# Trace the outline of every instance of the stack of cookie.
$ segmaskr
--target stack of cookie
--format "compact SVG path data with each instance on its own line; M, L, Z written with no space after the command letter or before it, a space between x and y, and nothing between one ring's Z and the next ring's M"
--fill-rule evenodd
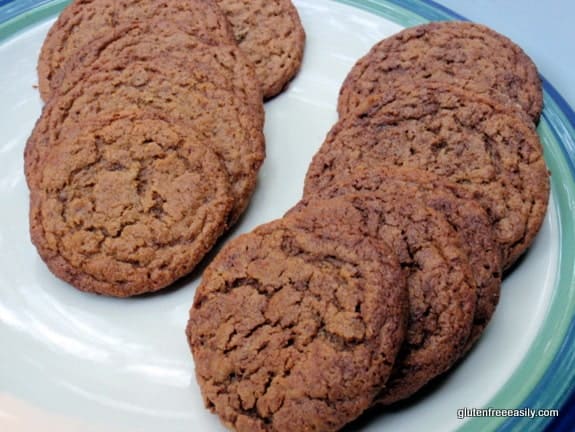
M190 312L187 334L196 365L196 375L207 404L229 426L240 431L337 430L372 405L388 405L412 396L430 381L444 373L468 352L484 331L497 306L502 277L532 243L542 223L549 198L548 174L535 126L542 109L541 85L534 64L513 42L480 25L446 21L408 29L380 42L353 67L341 90L338 108L340 116L308 168L303 199L282 218L228 243L205 272Z
M535 65L521 49L508 39L481 25L463 22L440 22L410 28L378 43L354 65L343 84L338 103L339 121L332 128L313 160L306 176L304 198L310 198L358 171L361 166L375 172L382 167L401 167L424 172L449 182L459 189L457 193L479 203L485 210L492 224L495 238L500 245L504 270L509 268L532 242L541 224L547 206L549 183L542 147L535 129L542 109L542 90Z
M30 191L30 225L32 241L52 272L81 290L121 297L157 291L193 270L226 229L236 222L248 206L265 153L263 100L280 92L297 71L302 58L304 33L291 1L272 1L264 7L255 2L199 0L171 1L149 0L77 0L64 10L46 38L38 64L40 93L46 104L25 149L25 172ZM280 23L256 20L285 12ZM284 38L274 38L278 31L287 33ZM263 38L274 43L257 45Z

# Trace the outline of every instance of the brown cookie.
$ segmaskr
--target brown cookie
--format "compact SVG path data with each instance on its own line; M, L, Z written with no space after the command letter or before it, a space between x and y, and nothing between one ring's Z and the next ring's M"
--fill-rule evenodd
M65 93L75 84L95 72L107 69L110 59L124 58L133 61L143 61L157 58L164 55L169 55L183 59L193 59L197 52L211 48L215 51L219 46L234 45L232 40L208 44L200 37L189 33L185 25L168 21L162 17L148 19L143 22L121 25L117 25L114 32L94 39L88 44L74 51L51 76L52 94L59 93ZM246 64L245 59L240 66Z
M199 38L206 43L217 43L234 40L226 18L213 0L74 0L60 15L48 33L42 47L38 63L39 89L44 102L48 100L52 92L51 79L69 59L79 50L98 38L113 34L126 24L137 23L144 23L153 18L166 20L180 25L186 32Z
M164 119L135 114L101 117L97 123L85 125L81 133L72 139L62 138L58 146L53 146L47 156L35 187L31 188L30 221L31 237L40 255L54 274L83 291L122 297L160 290L191 271L213 245L225 228L232 201L228 176L219 158L200 142L193 140L180 128Z
M378 96L371 96L355 111L338 122L329 133L319 152L315 155L306 177L305 190L306 197L324 188L359 165L376 166L383 165L400 166L425 170L458 184L483 205L492 221L496 239L502 247L504 269L508 268L530 245L538 232L546 211L549 194L549 180L540 141L533 125L515 105L501 103L484 95L435 82L415 82Z
M362 192L348 194L325 200L315 199L304 200L288 213L290 218L297 218L299 212L311 205L316 208L316 218L336 221L344 220L367 235L383 240L399 258L402 267L406 272L410 307L406 339L399 353L391 375L375 401L387 404L409 397L431 380L451 367L464 351L473 324L476 299L476 288L469 262L459 235L447 221L445 215L429 207L409 195L410 191L406 185L397 184L392 186L382 185L377 194Z
M257 77L262 85L264 98L268 99L280 93L299 70L303 57L305 41L305 32L301 23L297 10L290 0L216 0L229 21L238 44L241 49L255 66Z
M345 80L340 92L338 111L342 117L356 107L369 95L385 92L390 83L399 80L404 82L426 79L451 83L463 88L479 92L489 92L496 90L506 95L521 106L536 123L539 118L543 104L541 84L536 67L529 57L514 43L507 38L482 25L466 22L443 21L431 23L409 28L379 42L362 58L356 63Z
M457 184L442 180L434 174L415 169L382 166L369 168L357 167L349 175L319 191L309 199L322 198L331 198L342 195L359 192L374 194L386 193L390 190L399 189L411 199L418 201L444 214L448 222L460 235L469 260L477 288L477 301L471 334L466 345L466 351L471 348L491 319L499 299L502 269L500 248L493 235L491 222L483 208L473 200L468 198L466 192Z
M188 131L211 148L222 159L230 176L235 202L229 223L235 222L245 209L255 188L258 172L265 156L263 129L264 115L260 91L252 69L235 45L197 45L197 41L188 41L196 48L187 56L178 55L179 50L168 54L160 46L163 41L174 41L168 37L177 34L185 41L186 36L174 28L157 31L158 40L139 25L100 40L97 44L82 52L71 71L65 75L57 95L46 104L42 115L27 145L25 157L26 176L29 184L33 183L34 173L42 162L42 154L61 137L82 128L83 123L104 113L140 110L160 113L183 125ZM153 44L159 45L151 54L147 48Z
M389 374L404 334L407 302L404 277L396 257L381 242L322 220L316 220L314 215L302 216L297 222L284 218L262 226L227 243L205 271L190 311L187 334L195 361L196 375L207 406L218 415L228 427L241 432L310 430L335 431L358 416L366 409Z

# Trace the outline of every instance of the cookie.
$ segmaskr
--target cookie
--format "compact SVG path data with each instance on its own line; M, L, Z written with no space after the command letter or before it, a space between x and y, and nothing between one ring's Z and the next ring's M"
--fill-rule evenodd
M407 286L409 298L409 313L407 335L390 377L374 401L388 404L404 399L412 395L432 379L449 369L464 352L473 324L476 300L476 288L467 255L459 235L447 221L444 215L409 196L410 189L399 184L392 187L382 186L377 195L370 192L361 192L342 195L323 200L316 198L302 201L288 213L290 218L298 217L299 212L311 205L316 209L317 219L336 220L346 220L366 235L378 238L391 247L407 275Z
M165 53L160 48L157 56L146 54L148 45L156 43L153 36L145 37L138 26L119 35L113 35L94 46L94 51L83 56L88 62L77 67L66 75L60 86L59 94L46 104L41 117L27 145L25 156L26 175L29 184L33 181L34 173L41 162L43 152L61 136L72 133L85 122L104 113L138 110L153 111L169 117L175 122L181 122L188 132L204 142L222 159L230 176L235 203L230 219L230 224L235 222L244 211L256 186L257 174L265 156L263 129L264 116L260 90L250 67L236 46L224 45L198 47L189 58ZM137 42L140 34L142 43Z
M184 27L186 32L199 38L206 43L218 44L222 41L232 41L233 37L227 20L213 0L76 0L65 8L49 31L43 44L38 61L39 90L43 100L46 101L50 98L52 91L51 79L67 61L79 50L98 38L108 36L120 31L119 28L127 24L136 23L144 23L153 18L166 20Z
M241 49L255 66L257 77L262 85L264 98L268 99L280 93L299 70L302 62L305 43L305 32L296 9L290 0L216 0L229 21L236 40Z
M477 300L473 324L470 336L466 344L466 351L470 349L480 336L493 315L499 299L502 272L501 251L493 235L491 223L484 209L473 200L466 197L466 192L457 184L445 181L430 173L415 169L382 166L368 169L364 167L356 167L348 177L343 177L338 181L317 192L311 199L322 198L331 198L351 193L367 193L377 195L395 189L400 190L411 199L418 201L444 214L448 222L461 236L463 246L467 254L477 289Z
M311 430L336 431L367 408L390 371L403 337L407 301L404 278L396 258L385 246L373 239L322 221L308 217L304 223L295 223L286 217L264 225L227 243L206 269L195 297L186 331L195 362L196 374L207 407L216 413L229 428L242 432Z
M233 204L228 176L219 158L200 142L191 139L182 129L160 117L146 116L135 113L100 118L98 122L84 126L82 132L72 139L65 138L48 153L36 186L31 188L30 209L30 228L32 240L42 258L55 275L83 291L119 297L125 297L160 290L190 272L212 246L226 227L227 218Z
M338 112L342 117L359 105L367 96L385 92L388 85L396 80L407 82L414 80L429 79L453 84L459 87L479 92L489 92L496 90L506 95L522 107L536 123L539 119L543 104L541 82L535 65L520 47L504 36L482 25L466 22L443 21L431 23L409 28L379 42L362 58L355 64L342 85L338 102Z
M502 103L486 96L440 83L426 82L415 82L389 91L385 95L369 97L356 111L341 119L332 129L310 165L305 182L305 196L325 187L361 164L372 166L387 165L426 170L459 185L474 199L483 205L492 221L495 236L502 249L504 268L508 268L532 243L543 221L549 197L549 179L540 141L533 125L515 105Z

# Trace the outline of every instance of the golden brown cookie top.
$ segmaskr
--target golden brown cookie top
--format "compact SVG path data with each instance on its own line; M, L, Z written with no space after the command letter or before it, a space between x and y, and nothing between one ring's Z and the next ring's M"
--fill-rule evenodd
M47 102L52 92L51 79L67 61L79 50L99 37L111 35L127 24L144 23L151 19L163 19L180 25L190 34L200 38L207 43L218 43L222 41L230 41L233 37L226 19L213 0L76 0L64 9L50 30L43 44L38 63L39 87L42 98Z
M465 348L470 349L480 336L493 315L499 299L502 273L501 250L495 239L490 219L484 209L458 184L441 179L437 175L417 169L388 166L367 167L359 165L348 175L314 193L310 199L329 198L352 193L386 194L390 190L399 190L412 200L418 201L444 214L448 223L457 231L462 240L462 245L466 252L477 288L477 301L471 334Z
M100 118L93 125L86 125L76 137L61 139L58 145L51 147L36 184L31 190L30 222L32 239L43 259L54 273L80 290L119 297L124 297L159 290L192 270L223 232L233 202L227 173L218 157L208 148L191 138L177 126L159 117L126 114Z
M536 66L520 47L504 36L482 25L468 22L445 21L431 23L409 28L379 42L362 58L353 67L342 86L338 103L338 111L342 116L351 111L361 103L364 98L370 95L384 92L386 87L395 80L406 81L427 79L449 83L478 92L500 91L521 106L536 123L539 118L543 104L541 85Z
M264 116L261 95L253 70L235 45L198 45L195 39L188 42L196 47L187 55L179 55L177 49L172 53L160 48L162 41L169 45L175 39L167 37L175 35L184 46L188 36L174 28L158 32L157 37L148 33L139 26L133 26L120 34L100 39L97 44L85 50L61 82L59 92L45 107L36 129L45 132L33 133L26 150L26 173L29 183L35 169L32 165L42 163L42 151L58 138L53 136L79 128L85 122L104 113L138 110L160 113L187 128L188 132L204 142L222 159L230 176L236 203L230 218L231 223L237 220L246 207L255 187L258 172L265 156L263 129ZM157 49L149 53L147 46L157 44Z
M376 400L387 404L409 397L435 377L449 369L463 352L471 331L476 303L476 287L469 261L460 236L448 222L443 214L414 199L403 186L381 188L377 195L370 192L360 192L342 195L327 199L304 199L287 214L293 217L310 205L322 210L317 219L344 220L366 235L378 238L390 247L406 273L409 299L409 314L407 334L389 379Z
M297 219L284 218L262 226L227 243L205 271L191 310L187 333L195 361L196 375L207 406L218 414L227 426L239 431L337 430L363 412L389 374L404 334L407 302L404 277L397 260L387 247L376 240L345 229L345 220L318 220L312 212Z
M533 125L515 105L502 103L498 100L463 89L440 83L421 81L391 89L383 95L369 96L358 109L343 118L332 128L321 148L314 158L306 176L305 189L306 196L323 188L359 165L389 165L426 170L458 184L483 205L492 221L496 238L502 247L504 268L509 267L531 244L541 225L546 211L549 194L549 181L541 144Z
M256 75L262 86L264 98L268 99L280 93L299 70L303 57L305 41L305 32L296 9L290 0L215 0L229 21L236 40L240 48L255 66Z

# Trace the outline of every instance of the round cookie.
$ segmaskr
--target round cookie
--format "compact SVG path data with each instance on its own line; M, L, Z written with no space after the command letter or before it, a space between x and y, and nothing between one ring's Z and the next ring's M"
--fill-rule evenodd
M186 331L195 362L196 374L207 407L216 413L228 427L239 432L313 430L336 431L358 416L368 407L388 375L404 336L407 307L405 280L397 259L386 246L351 229L316 221L309 216L303 224L284 218L264 225L227 243L205 271L195 297Z
M315 193L308 199L331 198L351 193L386 194L389 190L399 189L411 199L418 201L444 214L448 222L460 235L463 240L462 244L467 254L477 289L477 300L473 324L469 338L466 344L466 351L470 349L480 336L492 317L498 303L502 276L501 251L493 235L491 223L484 209L473 200L466 197L466 192L457 184L442 180L435 175L416 169L380 166L371 168L357 167L347 177L343 177L336 182Z
M543 104L541 84L536 67L532 61L517 45L507 38L482 25L467 22L445 21L431 23L409 28L379 42L362 58L355 64L342 85L338 102L338 112L342 117L354 109L369 95L385 92L390 83L399 80L406 83L412 80L427 79L449 83L478 92L489 92L496 90L504 94L521 106L536 123L539 119Z
M246 208L257 181L257 174L265 156L263 129L264 115L260 92L251 67L245 62L237 46L225 45L197 47L187 59L173 53L166 54L160 50L157 56L147 54L147 47L155 41L153 36L142 38L142 43L137 42L142 29L136 27L123 33L123 37L114 36L105 39L84 56L88 64L80 64L64 77L58 94L47 103L26 148L25 163L27 180L30 185L38 166L42 163L42 153L60 138L79 129L83 123L104 113L138 110L160 113L179 123L212 149L223 161L230 176L235 203L230 219L230 224L235 222Z
M38 64L39 90L43 100L47 101L50 97L53 89L51 82L52 78L68 60L79 50L98 38L121 32L119 28L126 24L135 23L144 23L153 18L166 20L180 25L190 34L198 37L207 43L233 42L233 37L226 18L213 0L75 0L65 8L47 34L40 53Z
M301 211L306 211L309 206L316 208L317 219L338 220L344 219L366 235L382 239L399 258L400 264L406 273L409 299L409 318L406 338L397 358L391 376L374 401L388 404L404 399L412 395L432 379L449 369L463 353L471 331L476 303L476 288L467 256L459 235L447 221L444 215L410 196L408 187L394 184L394 188L382 185L377 195L370 192L361 192L342 195L329 199L305 199L287 214L292 218L298 218Z
M46 157L36 186L31 188L30 209L30 223L31 237L40 255L54 274L80 290L119 297L124 297L160 290L191 271L213 245L226 227L227 218L233 203L227 174L220 160L211 150L191 138L177 126L158 117L125 114L107 118L102 117L98 123L88 125L73 139L62 139L58 146L54 146Z
M229 21L236 40L240 48L255 66L256 74L262 86L264 98L268 99L280 93L299 70L303 57L305 41L305 32L301 23L297 10L290 0L215 0Z
M128 61L148 61L167 56L190 62L199 61L203 66L215 68L215 75L226 75L230 83L222 86L232 89L246 99L245 103L259 113L259 120L263 125L264 117L262 105L262 96L253 66L245 56L237 48L233 40L224 40L217 44L208 43L202 38L188 32L187 26L179 22L170 22L161 17L149 19L141 23L118 26L116 32L93 40L90 44L78 50L66 60L58 72L53 74L52 81L55 91L65 93L80 81L84 81L93 73L115 67L119 58Z
M496 239L502 248L504 268L508 268L532 243L543 221L549 197L549 179L540 141L533 125L515 105L501 103L495 99L466 90L435 82L415 82L389 91L384 95L369 97L356 111L341 119L332 129L313 160L306 176L305 195L309 196L362 164L369 166L391 165L426 170L458 184L474 199L483 205L492 221Z

